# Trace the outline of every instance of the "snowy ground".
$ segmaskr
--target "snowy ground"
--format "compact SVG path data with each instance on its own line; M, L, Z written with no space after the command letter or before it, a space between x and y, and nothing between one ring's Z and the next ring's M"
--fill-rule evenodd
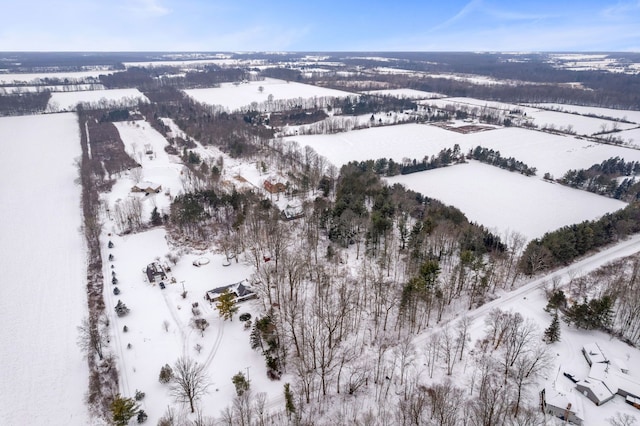
M531 104L532 107L536 107L552 109L585 115L593 114L598 116L607 117L625 120L640 124L640 111L626 110L614 109L610 108L590 107L565 104L551 103L542 103L538 104Z
M130 106L135 106L139 101L150 102L138 89L113 89L111 90L98 90L70 92L57 92L52 94L47 107L48 111L66 111L75 110L78 103L82 103L114 105L123 104Z
M78 326L87 314L85 278L86 270L85 241L81 231L80 186L74 182L79 175L73 160L80 156L79 129L75 113L0 118L0 133L4 136L0 142L0 193L2 200L0 204L0 270L3 274L0 289L0 309L2 321L0 355L0 423L4 425L34 424L45 425L89 425L89 417L83 400L88 384L88 367L76 343Z
M547 172L558 178L570 169L586 168L612 157L618 156L628 161L640 161L640 150L591 142L568 136L554 135L542 132L518 128L504 128L476 133L462 134L431 125L417 124L405 124L396 126L380 127L337 134L293 136L284 139L291 141L297 141L301 146L308 145L338 167L350 161L359 161L382 158L392 158L399 163L405 158L421 160L425 155L431 156L446 148L451 148L456 144L460 145L462 152L467 152L478 145L500 151L502 157L513 157L537 169L540 176Z
M439 98L445 96L438 93L433 92L429 92L418 90L405 88L403 89L396 89L376 90L364 92L364 93L372 95L383 96L390 96L399 98L404 99L426 99Z
M262 81L251 81L237 85L230 83L222 83L219 88L193 89L184 91L187 95L200 102L212 105L220 105L232 111L250 105L254 102L261 103L268 101L269 95L273 95L273 100L322 97L342 97L355 96L352 93L310 85L268 78ZM263 91L259 92L259 87L263 87Z
M538 128L551 127L560 130L573 130L579 135L591 135L603 131L603 129L610 131L615 126L620 129L628 129L638 126L634 124L616 122L611 120L589 117L573 114L505 103L488 101L480 99L461 97L453 97L424 101L423 104L434 105L443 108L449 105L458 105L481 109L485 107L506 112L518 110L524 113Z
M0 84L25 83L43 83L45 79L54 79L67 80L70 82L75 82L82 81L88 78L96 79L101 75L107 75L112 74L116 71L100 70L93 70L91 71L61 72L53 73L16 73L0 74Z
M604 214L623 208L626 204L620 201L573 189L545 181L536 177L527 177L474 161L467 163L428 171L393 177L388 179L389 184L401 183L408 188L456 207L463 211L469 220L476 222L496 231L498 235L505 235L509 231L518 231L528 239L540 237L546 232L554 230L560 227L598 218Z

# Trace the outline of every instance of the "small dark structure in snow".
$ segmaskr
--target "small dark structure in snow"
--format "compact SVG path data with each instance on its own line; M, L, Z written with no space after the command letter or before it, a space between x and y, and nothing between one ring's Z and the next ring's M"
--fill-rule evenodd
M235 283L213 289L207 292L205 296L206 300L210 302L214 302L218 300L221 294L227 290L234 294L236 298L236 302L239 302L252 299L258 297L251 289L248 284L248 280L245 280Z
M304 217L304 211L302 207L303 206L295 206L287 205L285 209L281 212L282 215L285 220L293 220Z
M140 182L132 187L131 191L134 192L143 192L147 194L158 193L162 190L162 185L149 182Z
M163 280L167 278L166 272L162 266L158 262L154 262L146 266L145 272L147 276L149 282L151 283L155 282L157 277L159 280Z

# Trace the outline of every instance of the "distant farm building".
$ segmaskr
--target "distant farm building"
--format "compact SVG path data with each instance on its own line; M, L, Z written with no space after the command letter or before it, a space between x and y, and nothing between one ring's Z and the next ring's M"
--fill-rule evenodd
M146 266L145 272L150 283L154 283L157 280L161 281L167 278L167 275L163 267L158 262L154 262Z
M235 283L220 287L207 291L205 298L210 302L216 302L224 292L228 290L230 292L234 294L237 302L239 302L252 299L257 297L255 293L251 289L248 284L248 282L245 278L245 280Z
M140 182L132 187L130 191L139 193L143 192L147 194L158 193L162 190L162 186L159 184L157 184L149 182Z
M267 192L268 192L272 194L276 194L287 191L286 190L286 186L283 182L278 182L267 179L266 181L265 179L263 186Z

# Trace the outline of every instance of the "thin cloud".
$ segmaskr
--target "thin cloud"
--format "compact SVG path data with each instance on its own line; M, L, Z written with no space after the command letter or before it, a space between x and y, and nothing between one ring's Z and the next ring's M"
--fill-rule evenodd
M135 14L150 17L159 17L167 15L171 13L171 10L161 4L160 0L133 0L126 3L128 3L124 8Z
M468 3L455 15L449 19L442 23L432 28L430 32L438 31L446 28L459 21L471 13L479 8L482 4L482 0L473 0Z
M637 0L632 2L621 2L613 6L607 7L602 11L602 15L607 18L625 18L631 12L640 11L640 0Z

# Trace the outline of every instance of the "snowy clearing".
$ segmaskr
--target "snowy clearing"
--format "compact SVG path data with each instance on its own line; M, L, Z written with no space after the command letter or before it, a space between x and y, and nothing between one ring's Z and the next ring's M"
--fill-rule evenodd
M389 178L389 184L400 183L411 189L456 207L463 211L470 221L474 221L496 231L498 235L504 235L509 231L518 231L528 239L540 237L545 233L563 226L597 218L606 213L623 208L626 204L620 201L550 183L534 177L529 177L499 169L495 167L472 161L467 164L463 164L417 173Z
M113 89L111 90L101 90L68 92L57 92L52 94L47 106L48 111L68 111L75 110L78 103L87 103L98 106L102 105L111 106L121 105L132 106L137 105L139 101L146 102L150 101L137 89Z
M220 105L232 111L248 106L254 103L267 103L271 94L273 100L306 99L317 97L335 97L342 98L356 95L352 93L310 85L268 78L262 81L251 81L240 84L226 83L221 84L219 88L213 88L185 90L186 94L199 102L211 105ZM258 90L262 87L263 91Z
M6 135L0 143L0 195L0 234L3 242L0 246L0 269L3 275L0 290L0 310L2 314L2 344L0 348L0 416L4 425L33 424L68 425L85 425L90 423L84 400L88 382L88 366L76 343L78 333L76 328L87 314L86 289L86 258L85 241L81 231L80 187L75 183L79 173L73 160L80 155L80 140L76 114L51 114L0 118L0 134Z

